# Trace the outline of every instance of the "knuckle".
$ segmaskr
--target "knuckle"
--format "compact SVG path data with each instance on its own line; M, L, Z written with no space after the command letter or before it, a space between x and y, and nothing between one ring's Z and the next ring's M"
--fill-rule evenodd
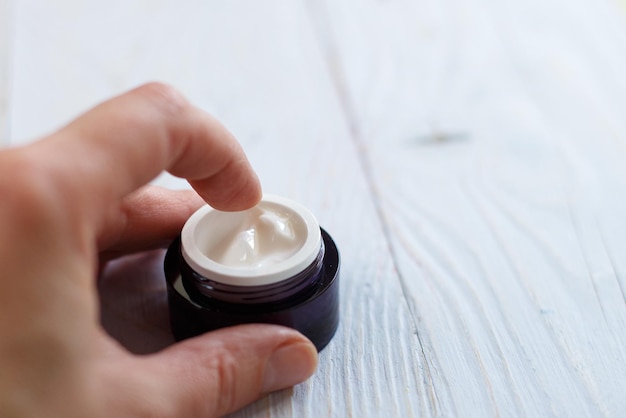
M189 102L187 100L177 89L170 85L165 83L155 81L143 85L136 89L137 94L141 95L150 101L161 110L171 114L177 114L189 106Z
M213 401L213 408L219 414L223 414L233 410L237 405L237 375L238 363L234 355L224 347L219 347L214 352L211 367L213 371L213 377L216 390L214 392L216 397Z
M49 163L40 152L26 148L17 150L0 153L0 214L5 219L10 219L9 227L15 232L36 230L40 232L39 237L50 235L78 222L82 215L79 206L70 204L79 202L71 199L75 194L75 182L68 178L62 167Z
M222 341L214 341L210 346L193 344L177 348L184 351L183 358L195 358L199 360L192 363L186 362L180 363L180 376L184 376L185 380L193 383L186 386L184 395L168 405L160 405L157 409L161 411L163 417L185 416L214 417L222 416L240 407L242 399L239 392L240 388L249 383L240 381L240 363L237 359L237 354L232 352Z
M41 165L26 152L12 152L10 156L4 155L1 163L0 186L0 195L3 196L3 209L11 211L14 215L27 216L40 212L41 208L47 207L52 204L53 185L50 180L50 176L43 173Z

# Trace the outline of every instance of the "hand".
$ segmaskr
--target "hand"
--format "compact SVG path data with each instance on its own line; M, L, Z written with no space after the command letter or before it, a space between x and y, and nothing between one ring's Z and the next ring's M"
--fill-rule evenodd
M223 415L254 400L263 394L299 383L313 373L318 358L314 347L307 339L292 329L266 325L250 325L221 330L179 343L153 355L137 356L127 352L100 327L95 277L101 260L156 247L174 238L189 215L204 202L192 191L175 192L141 187L163 170L188 179L195 191L212 206L224 210L246 209L257 203L261 195L259 183L238 143L218 122L191 105L177 92L161 84L149 84L102 104L54 134L30 146L0 151L0 355L0 416L9 417L207 417Z

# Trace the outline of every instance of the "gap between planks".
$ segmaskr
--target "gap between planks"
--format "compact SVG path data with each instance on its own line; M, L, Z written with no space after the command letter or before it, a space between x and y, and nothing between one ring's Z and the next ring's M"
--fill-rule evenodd
M341 67L341 57L332 42L335 37L331 26L330 15L324 3L313 0L307 0L306 5L311 23L321 51L324 58L347 125L349 129L350 138L355 148L358 161L363 171L366 184L372 197L373 205L380 222L382 231L386 242L394 269L398 278L404 299L411 315L410 321L415 334L424 366L424 371L430 383L423 386L429 391L427 395L431 402L431 415L438 416L441 410L428 357L418 328L416 311L399 267L398 256L392 240L390 226L385 216L381 203L381 195L374 179L372 166L363 135L360 129L356 112L352 105L344 72Z

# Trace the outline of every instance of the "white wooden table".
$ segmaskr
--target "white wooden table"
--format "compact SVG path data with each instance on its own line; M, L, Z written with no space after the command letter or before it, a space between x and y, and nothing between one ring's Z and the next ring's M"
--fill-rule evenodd
M5 145L24 143L55 128L96 102L148 80L168 81L220 119L238 136L259 174L266 191L288 196L308 206L335 238L342 254L341 326L333 342L322 353L318 373L305 384L271 395L235 415L243 417L576 416L626 416L626 2L622 0L238 0L140 1L0 0L0 128ZM102 285L104 325L134 352L152 351L170 343L160 263L161 253L117 264ZM175 188L185 184L166 177L157 180Z

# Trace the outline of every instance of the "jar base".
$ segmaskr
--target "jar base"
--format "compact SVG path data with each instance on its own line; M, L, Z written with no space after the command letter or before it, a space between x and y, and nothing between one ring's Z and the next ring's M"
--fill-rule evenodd
M319 352L328 344L336 332L339 321L339 282L340 260L337 247L328 233L320 228L326 249L323 260L324 272L317 291L305 300L287 306L283 303L277 304L274 310L271 304L261 312L243 312L239 309L229 310L222 305L216 306L205 300L201 304L193 302L182 286L181 269L181 262L184 262L181 252L180 237L173 241L166 254L164 265L167 287L171 329L177 341L196 336L211 331L235 325L258 323L276 324L294 328L310 339Z

